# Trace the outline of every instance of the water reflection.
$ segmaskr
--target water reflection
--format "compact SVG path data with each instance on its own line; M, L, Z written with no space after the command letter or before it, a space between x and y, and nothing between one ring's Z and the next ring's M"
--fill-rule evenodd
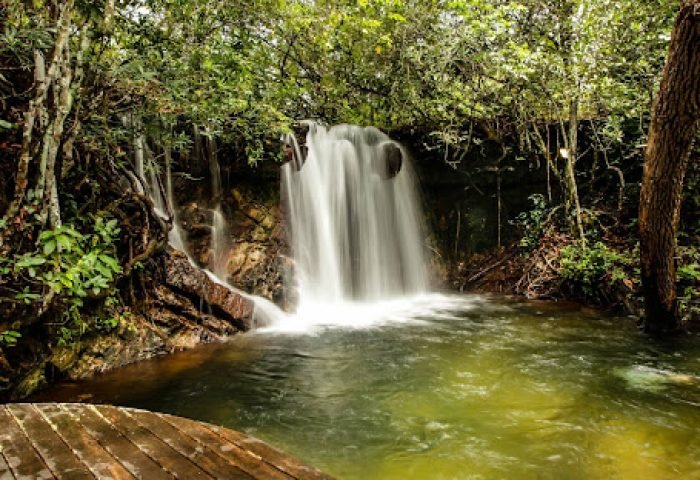
M521 303L481 298L458 316L453 309L420 316L420 323L381 324L369 329L327 328L308 335L272 333L243 335L224 345L210 346L128 367L86 383L65 385L43 395L43 399L66 400L86 399L163 411L233 427L258 436L343 479L371 479L554 478L558 479L639 478L649 479L700 478L700 349L697 337L680 338L671 343L658 343L640 335L629 319L604 317L588 309L540 303Z

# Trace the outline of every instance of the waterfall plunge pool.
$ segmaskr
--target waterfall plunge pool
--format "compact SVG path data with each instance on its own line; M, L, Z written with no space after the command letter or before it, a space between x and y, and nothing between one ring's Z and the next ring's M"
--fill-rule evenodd
M88 382L64 384L40 395L40 400L104 402L175 414L234 428L256 436L344 480L529 479L638 479L700 478L700 344L696 335L661 344L638 333L632 321L577 307L476 296L427 296L405 308L393 308L369 321L346 323L343 316L327 311L327 322L298 323L298 328L247 333L220 345L211 345L119 369Z

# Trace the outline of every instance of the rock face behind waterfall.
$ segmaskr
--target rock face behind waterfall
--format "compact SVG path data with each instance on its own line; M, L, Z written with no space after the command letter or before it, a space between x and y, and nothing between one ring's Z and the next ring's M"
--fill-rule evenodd
M232 234L236 239L229 254L227 267L230 281L244 290L266 298L281 305L289 298L285 289L285 277L291 268L291 260L287 254L286 238L277 194L262 198L249 188L239 187L232 190L231 196L237 207L233 216L233 225Z
M33 354L41 358L26 362L28 367L17 366L13 372L10 365L0 364L0 399L21 399L51 382L60 379L78 380L90 377L98 373L162 354L192 348L199 344L221 341L234 334L251 328L253 309L252 303L238 294L210 279L205 272L193 266L185 255L173 250L169 250L162 255L161 260L163 267L155 286L138 312L132 312L109 334L89 336L72 346L55 346L46 351L36 350ZM1 382L3 378L17 378L17 382Z
M290 297L286 290L285 279L292 267L286 240L283 217L279 204L278 178L272 178L263 183L249 183L239 182L224 193L221 200L223 213L229 229L228 233L230 241L226 265L226 281L249 293L266 298L282 306L286 305ZM208 265L212 254L211 247L211 231L208 226L211 222L211 209L198 198L206 195L197 191L198 185L190 185L183 192L181 200L183 204L181 211L182 225L187 234L190 247L196 262L201 265Z

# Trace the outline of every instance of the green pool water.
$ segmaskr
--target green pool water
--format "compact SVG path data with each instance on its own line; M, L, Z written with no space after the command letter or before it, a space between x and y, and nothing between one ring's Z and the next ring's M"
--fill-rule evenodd
M631 319L610 317L581 307L519 302L476 296L462 296L429 313L419 312L401 321L370 324L362 328L320 327L295 333L271 332L244 334L223 345L209 346L127 367L85 383L64 384L42 395L42 399L104 402L171 413L234 428L258 437L344 480L387 479L700 479L700 337L687 335L661 344L640 334Z

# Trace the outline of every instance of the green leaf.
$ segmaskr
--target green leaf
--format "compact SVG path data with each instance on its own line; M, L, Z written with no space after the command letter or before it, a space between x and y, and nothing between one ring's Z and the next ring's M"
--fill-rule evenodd
M55 236L56 232L52 230L46 230L41 232L39 236L39 240L40 242L44 242L49 239Z
M22 300L25 304L30 304L35 300L42 298L40 294L30 292L28 287L26 287L23 292L15 294L15 298L18 300Z
M73 243L70 237L66 235L60 234L56 236L56 240L61 247L63 251L70 252L72 249Z
M0 130L13 130L17 128L17 124L13 123L11 123L2 119L0 119Z
M57 243L55 239L51 239L53 240L50 240L44 244L44 248L43 250L45 255L51 255L56 249Z
M5 345L11 347L16 345L18 339L22 336L19 332L12 330L8 330L6 331L0 332L0 345L4 344Z
M20 258L16 265L20 268L24 268L38 266L43 265L46 261L46 259L41 257L36 257L28 254L21 257Z
M106 277L111 278L112 274L112 271L106 266L102 263L98 263L95 265L95 269L100 273Z
M680 266L677 271L679 278L686 279L692 281L696 281L700 280L700 265L696 263L692 263L692 264Z
M117 273L121 272L121 267L118 262L115 258L106 254L100 254L98 258L102 262L108 266L113 272Z

